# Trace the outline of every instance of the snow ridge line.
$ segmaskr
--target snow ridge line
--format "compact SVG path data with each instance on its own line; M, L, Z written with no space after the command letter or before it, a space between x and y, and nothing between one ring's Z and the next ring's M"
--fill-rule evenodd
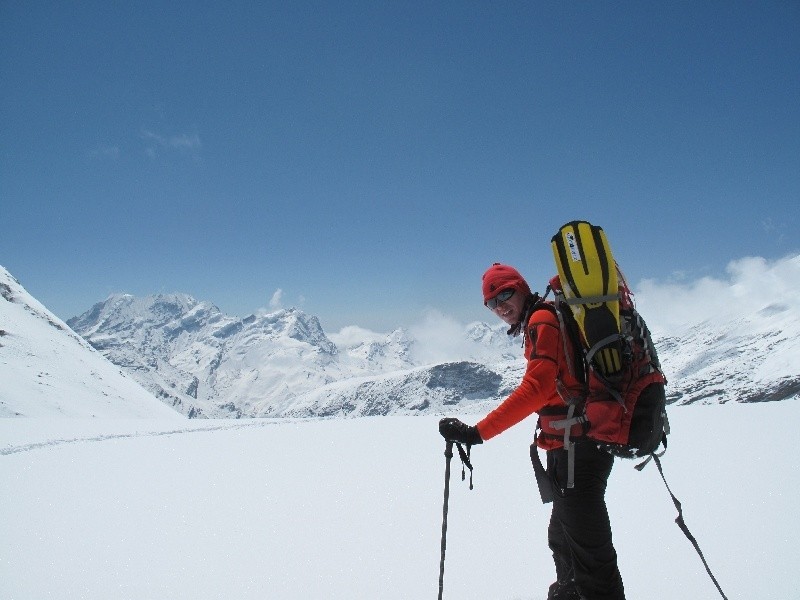
M34 450L54 447L69 444L89 442L98 442L121 439L148 437L154 437L213 431L242 429L249 427L264 427L278 423L278 421L258 421L246 423L239 423L231 425L216 425L218 426L174 430L126 433L101 435L92 437L46 440L48 441L17 445L9 445L0 449L0 455L10 455ZM286 419L280 421L281 424L288 423L297 423L302 419Z

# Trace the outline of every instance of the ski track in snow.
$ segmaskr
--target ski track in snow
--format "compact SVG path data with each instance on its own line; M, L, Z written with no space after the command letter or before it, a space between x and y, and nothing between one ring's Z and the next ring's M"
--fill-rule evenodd
M276 421L261 421L244 423L240 422L229 425L218 425L207 427L188 428L165 431L153 431L113 434L66 439L56 439L20 445L9 445L0 449L0 455L9 455L42 449L47 449L68 444L98 442L130 438L139 438L169 436L191 433L198 433L242 429L250 427L266 427L272 425L291 423L296 423L301 420L288 420Z

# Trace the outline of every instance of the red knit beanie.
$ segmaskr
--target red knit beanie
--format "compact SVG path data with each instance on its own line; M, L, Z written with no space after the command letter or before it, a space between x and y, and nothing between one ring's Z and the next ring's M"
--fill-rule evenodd
M482 287L484 302L495 296L502 290L511 288L523 294L527 297L532 293L526 281L517 270L510 266L494 263L483 275Z

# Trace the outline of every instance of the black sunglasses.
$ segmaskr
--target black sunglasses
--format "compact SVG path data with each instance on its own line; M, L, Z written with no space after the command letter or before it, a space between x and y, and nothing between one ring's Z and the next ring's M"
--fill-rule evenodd
M507 301L514 295L515 291L514 289L507 289L500 292L495 296L487 300L485 304L489 309L493 310L500 304Z

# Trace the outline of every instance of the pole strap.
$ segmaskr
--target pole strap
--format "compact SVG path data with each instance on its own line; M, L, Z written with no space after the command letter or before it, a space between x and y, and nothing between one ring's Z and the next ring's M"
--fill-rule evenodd
M473 491L473 467L470 461L470 456L471 446L467 444L466 451L461 443L456 442L456 447L458 451L460 459L462 463L462 481L466 479L465 467L469 469L470 472L469 489Z

